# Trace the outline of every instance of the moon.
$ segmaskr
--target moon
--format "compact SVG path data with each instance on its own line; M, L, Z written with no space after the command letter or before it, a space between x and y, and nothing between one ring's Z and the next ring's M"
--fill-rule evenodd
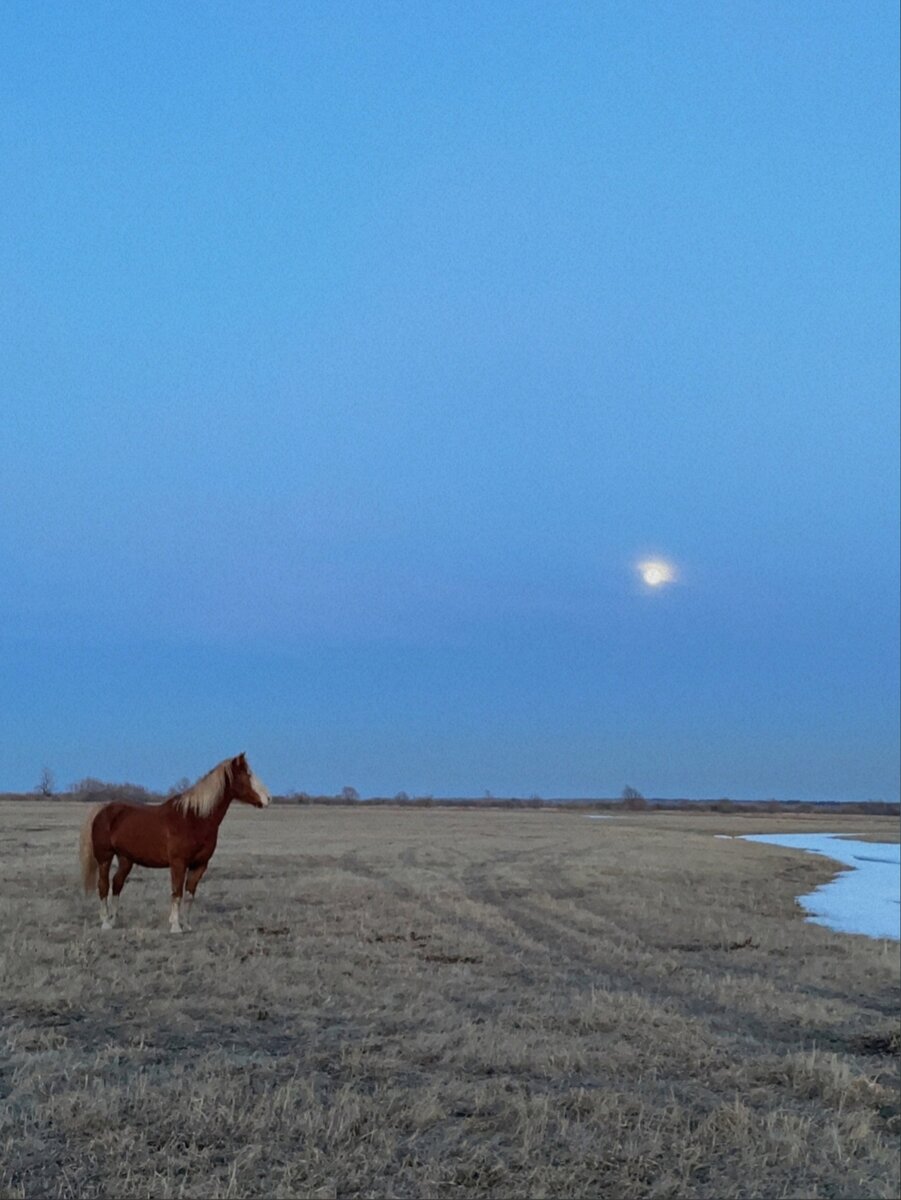
M669 563L661 559L645 560L638 564L638 570L644 583L651 588L657 588L674 581L676 576L675 568Z

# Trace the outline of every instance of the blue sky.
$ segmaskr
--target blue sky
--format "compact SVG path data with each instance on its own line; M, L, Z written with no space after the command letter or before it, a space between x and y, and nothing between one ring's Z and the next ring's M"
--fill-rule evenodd
M0 9L0 140L6 184L0 196L0 439L4 476L0 494L0 789L31 788L46 763L62 785L87 774L163 787L242 749L273 790L616 796L627 783L650 795L897 799L899 767L898 210L898 15L894 3L359 3L85 4L7 4ZM655 553L678 565L677 584L642 588L634 564Z

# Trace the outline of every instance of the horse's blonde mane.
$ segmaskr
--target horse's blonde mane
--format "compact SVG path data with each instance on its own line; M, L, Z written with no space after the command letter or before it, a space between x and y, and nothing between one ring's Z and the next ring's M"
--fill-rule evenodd
M207 816L220 800L230 776L230 760L227 759L217 765L180 796L176 798L175 804L184 811L193 813L200 816Z

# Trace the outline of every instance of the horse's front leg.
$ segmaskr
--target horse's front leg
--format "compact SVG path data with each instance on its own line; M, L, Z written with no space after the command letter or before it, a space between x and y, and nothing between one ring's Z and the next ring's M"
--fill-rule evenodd
M207 868L207 863L193 867L187 872L186 893L184 901L182 921L184 929L188 930L192 927L190 921L196 889Z
M171 885L171 902L169 919L170 933L183 933L180 917L187 865L184 861L174 861L170 863Z
M110 919L113 925L117 923L119 898L125 882L134 864L133 860L119 852L118 857L118 868L112 880L112 895Z

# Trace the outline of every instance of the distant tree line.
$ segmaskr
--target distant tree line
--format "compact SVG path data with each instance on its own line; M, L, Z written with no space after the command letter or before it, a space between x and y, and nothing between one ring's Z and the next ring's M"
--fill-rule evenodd
M472 808L533 809L552 807L556 810L649 812L654 811L685 811L756 814L785 812L796 813L822 812L879 815L901 815L901 804L881 801L857 801L821 803L789 800L737 801L725 797L711 800L677 799L648 799L635 789L626 788L619 799L586 799L548 800L534 794L526 798L486 796L479 797L437 798L431 795L412 796L402 791L391 797L352 798L347 795L348 788L335 795L318 795L300 791L273 797L274 803L290 805L351 806L357 805L366 807L397 806L415 808L435 807Z
M79 802L102 803L118 800L133 803L157 803L164 798L162 794L130 782L112 782L93 777L86 777L72 783L62 791L57 790L53 773L45 766L33 791L42 797ZM175 794L190 786L191 781L183 778L169 790L168 795Z
M304 791L295 791L273 797L275 804L334 806L398 806L416 808L440 806L469 809L476 808L535 809L551 806L555 809L612 812L685 811L753 814L787 812L821 812L881 815L900 815L901 807L898 803L870 800L820 804L815 802L787 800L737 801L724 797L717 799L649 799L629 784L618 799L596 799L546 800L534 793L526 797L497 797L487 790L481 797L437 798L430 794L412 795L402 790L390 797L363 798L355 787L344 785L337 794L314 794ZM190 788L192 781L183 776L163 794L130 782L117 783L86 776L61 792L57 790L53 772L45 766L32 793L47 799L68 800L83 803L105 803L117 800L133 803L156 803ZM19 793L0 794L3 799L19 799Z
M120 783L104 781L93 777L87 777L70 785L65 797L78 802L105 803L114 800L140 804L158 802L163 796L140 785L127 782Z

